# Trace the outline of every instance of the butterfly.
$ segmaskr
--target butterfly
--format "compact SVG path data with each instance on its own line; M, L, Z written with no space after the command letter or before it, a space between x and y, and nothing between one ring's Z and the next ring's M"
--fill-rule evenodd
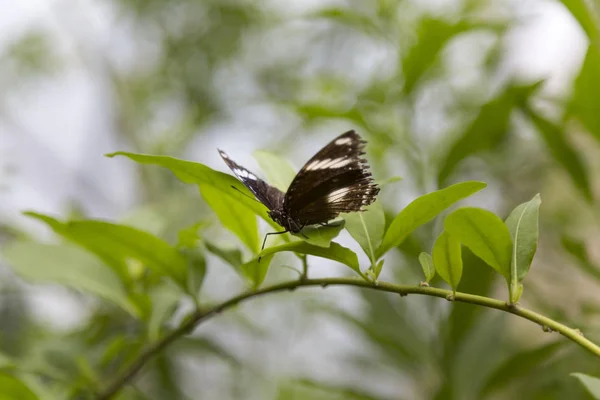
M274 234L299 233L305 226L316 225L326 225L328 221L335 219L341 213L360 211L375 201L379 189L372 179L366 159L361 158L366 143L354 130L342 134L334 139L324 147L305 164L297 174L285 193L267 183L245 168L236 163L224 152L219 150L220 155L239 180L253 193L258 200L268 208L268 214L271 219L284 228L284 231L266 233L261 249L264 249L267 237Z

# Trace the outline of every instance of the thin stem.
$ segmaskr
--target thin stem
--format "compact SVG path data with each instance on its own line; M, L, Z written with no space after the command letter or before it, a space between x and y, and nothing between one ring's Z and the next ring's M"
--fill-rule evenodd
M302 263L302 273L300 279L302 281L306 281L308 278L308 268L307 257L306 255L302 255L301 257Z
M107 400L117 393L120 389L130 382L146 363L167 346L179 338L190 332L201 323L240 303L266 294L292 290L302 287L320 286L324 288L328 286L352 286L380 291L400 294L402 296L409 294L417 294L438 297L453 301L478 305L503 311L519 316L538 324L546 330L556 331L600 358L600 347L584 337L579 330L570 328L558 322L528 309L499 300L470 294L430 287L401 285L385 282L370 282L357 278L332 278L310 279L288 281L270 286L254 291L241 294L230 299L205 311L199 310L177 328L158 341L152 344L135 360L103 391L98 396L98 400Z

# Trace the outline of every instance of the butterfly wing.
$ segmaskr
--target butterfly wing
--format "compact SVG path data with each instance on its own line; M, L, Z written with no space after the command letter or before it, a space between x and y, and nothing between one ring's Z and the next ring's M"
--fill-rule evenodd
M355 131L349 131L334 139L307 162L293 180L284 198L283 206L286 213L301 225L309 225L326 222L345 212L359 211L364 207L374 202L379 189L373 180L365 159L361 158L366 143Z
M270 210L277 209L281 209L284 197L284 193L259 178L254 174L245 168L236 163L223 151L219 150L219 153L227 165L235 175L255 196L263 204Z

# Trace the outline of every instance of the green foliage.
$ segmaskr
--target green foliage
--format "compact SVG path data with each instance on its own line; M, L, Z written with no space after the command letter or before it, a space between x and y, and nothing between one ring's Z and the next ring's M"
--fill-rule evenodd
M61 222L51 217L36 213L29 212L27 215L45 222L58 234L82 246L95 254L113 268L127 286L139 273L131 270L131 263L133 259L158 274L172 277L174 281L185 289L188 271L185 258L175 249L162 240L148 233L131 227L96 220Z
M280 252L291 251L301 254L313 255L314 256L321 257L339 262L348 266L357 273L361 274L360 265L359 266L357 255L352 251L334 242L327 248L313 245L303 241L295 241L277 246L264 249L261 253L262 258L263 257Z
M444 231L437 239L432 251L433 264L440 277L451 286L455 293L462 276L463 264L461 250L461 243L451 235Z
M570 176L577 187L588 201L592 201L592 195L587 171L580 157L571 144L567 140L565 131L558 126L549 121L534 111L527 107L525 111L537 129L540 135L548 147L552 155Z
M579 373L574 373L570 375L577 378L595 399L600 399L600 379L585 374Z
M459 201L469 196L486 187L486 184L482 182L464 182L450 186L450 187L426 194L416 199L401 211L394 219L385 233L383 240L376 252L376 257L379 258L392 248L398 246L405 240L408 235L418 227L430 221L447 208Z
M119 152L106 155L110 157L123 155L139 163L157 165L169 169L183 182L198 185L205 199L224 225L234 233L253 251L258 251L258 238L256 220L248 214L249 210L273 224L268 216L266 207L253 199L252 193L234 177L214 170L202 164L177 159L165 156L157 156ZM235 186L239 190L233 190L231 186Z
M0 400L13 400L17 399L28 400L37 400L40 398L34 394L25 384L16 378L11 376L0 372L0 388L3 388L0 392Z
M538 193L533 199L516 207L510 214L505 222L511 235L513 243L510 280L511 293L515 293L515 296L511 297L511 302L517 302L522 291L522 281L525 277L531 264L536 251L539 233L538 220L541 201L540 195Z
M252 154L264 172L265 172L268 182L273 186L284 192L285 192L291 183L295 176L296 172L287 160L273 153L265 151L257 151Z
M385 229L385 217L383 208L380 201L376 202L366 207L366 211L357 213L349 213L342 216L346 224L346 228L350 234L359 244L371 262L371 266L376 265L377 260L375 251L381 243Z
M586 128L590 134L600 141L600 117L593 106L597 98L597 94L600 89L600 83L597 78L600 71L600 51L595 43L589 46L580 74L575 80L574 91L568 110L569 114L579 120ZM593 28L594 36L596 37L597 28ZM575 4L575 1L570 2Z
M435 276L435 269L432 256L428 253L422 252L419 256L419 261L425 276L425 280L428 284Z
M483 209L472 207L465 207L457 210L448 215L444 222L444 228L461 243L470 249L472 252L483 260L505 278L507 282L510 282L511 274L510 265L511 267L512 242L509 230L499 217L492 213Z
M8 262L12 269L26 280L34 282L40 282L61 284L98 296L119 306L136 317L140 317L142 312L129 296L125 287L113 270L89 253L79 248L72 246L22 242L16 242L2 248L2 257Z
M58 242L39 243L10 217L0 223L0 256L18 277L35 284L68 287L87 313L73 326L57 329L28 311L39 302L28 301L38 286L21 285L11 274L2 278L0 310L0 399L92 399L137 360L146 360L134 385L124 386L114 398L127 399L203 397L286 399L385 399L389 387L406 398L436 399L525 398L540 399L587 398L583 386L598 399L598 361L562 341L544 341L542 331L523 331L510 315L467 304L378 293L389 284L401 283L417 290L441 291L435 272L455 290L487 298L496 295L495 280L500 273L508 283L510 303L518 302L541 236L544 266L527 279L524 304L584 331L586 339L597 342L600 308L589 294L600 281L600 268L595 258L597 207L594 188L600 121L597 109L600 65L598 11L584 0L561 0L566 10L578 21L590 42L581 69L565 92L548 94L544 82L508 82L504 32L526 21L488 1L470 0L434 11L418 2L379 1L312 6L307 14L291 8L239 0L178 1L114 0L115 31L122 35L132 65L101 48L91 50L74 34L69 53L52 47L55 34L37 27L11 40L0 55L0 83L6 93L67 64L93 77L109 95L96 118L110 123L110 142L126 146L132 151L112 153L134 160L135 177L127 194L136 201L130 217L113 222L91 219L99 202L114 203L108 193L95 193L96 204L77 204L78 216L58 219L32 212L28 215L46 223L58 236ZM364 213L350 213L326 227L307 227L301 234L270 236L265 251L258 254L263 235L256 215L277 231L281 230L238 179L183 157L217 155L209 135L224 144L256 131L274 131L254 155L268 182L285 191L296 173L280 149L302 152L304 142L321 143L331 126L357 130L369 140L367 157L380 186L400 172L407 178L396 192L386 189ZM318 280L320 259L342 263L361 276L350 281L370 288L331 302L328 296L296 297L289 303L265 300L258 309L239 307L189 336L177 331L188 321L217 305L225 299L260 294L266 278L279 284L290 277L281 264L311 268L300 279ZM282 374L261 367L266 353L284 340L285 349L302 348L315 314L306 310L327 313L328 321L342 320L335 328L352 331L358 347L327 353L318 343L309 345L327 359L327 367L341 371L334 383L309 356L301 367ZM0 114L2 126L26 138L33 124L23 126L9 95ZM505 223L491 212L475 208L460 209L443 218L447 209L485 187L489 181L490 191L471 201L509 215ZM214 267L212 254L231 266L247 285L247 291L225 280L227 272ZM77 185L93 190L88 174L101 166L77 169ZM209 365L210 376L194 374L195 393L190 388L190 371ZM175 181L169 171L183 182L198 186L202 197ZM161 346L157 357L143 358L154 343ZM352 250L360 247L369 260L363 265ZM421 279L418 262L431 288L415 286ZM540 192L544 197L544 219L539 221ZM312 372L310 377L296 376L299 370ZM8 181L0 170L3 192ZM60 26L69 29L69 20L60 20Z

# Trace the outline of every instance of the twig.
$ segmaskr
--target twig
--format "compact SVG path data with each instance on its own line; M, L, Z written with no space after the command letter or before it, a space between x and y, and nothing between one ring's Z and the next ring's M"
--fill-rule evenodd
M509 304L500 300L474 295L431 287L401 285L380 281L375 284L358 278L333 278L307 279L288 281L236 296L208 310L197 312L184 322L177 328L158 341L152 344L135 360L104 390L98 394L98 400L108 400L133 379L146 363L167 346L179 338L187 334L204 321L240 303L266 294L292 290L301 287L326 286L351 286L404 295L411 294L427 295L446 299L451 295L453 301L478 305L503 311L516 315L559 333L600 358L600 347L583 336L578 331L549 318L515 304Z

